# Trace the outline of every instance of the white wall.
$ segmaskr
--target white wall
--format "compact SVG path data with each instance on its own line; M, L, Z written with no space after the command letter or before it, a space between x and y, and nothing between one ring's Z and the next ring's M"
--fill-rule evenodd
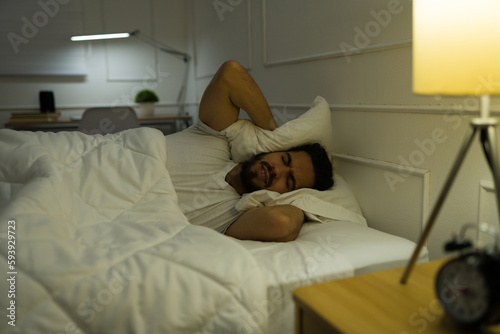
M144 88L153 89L159 95L160 101L157 106L157 113L175 113L177 109L176 101L184 70L184 62L170 55L156 50L150 46L137 40L129 38L125 40L82 42L82 50L87 70L87 76L0 76L0 125L7 121L11 112L37 111L39 107L38 94L39 90L53 90L55 97L56 107L64 116L81 114L84 109L89 107L116 104L135 105L133 100L137 91ZM41 0L42 3L58 3L60 8L79 3L82 34L86 34L140 30L143 34L184 52L193 52L188 30L189 14L185 0L86 0L82 1L74 0ZM33 22L33 17L44 12L43 7L35 8L26 8L21 1L11 1L2 6L18 6L15 17L11 20L11 30L23 37L23 30L26 20ZM28 43L19 45L19 54L26 52L24 48L37 43L45 30L65 30L65 13L61 10L50 16L46 24L38 27L39 33L30 39ZM195 101L194 89L188 89L187 101ZM194 70L191 63L190 80L192 86ZM72 35L68 32L67 40Z
M338 153L337 170L344 175L355 189L370 224L375 227L416 240L450 169L469 123L470 114L477 109L478 100L471 98L424 97L413 95L411 84L411 1L398 0L356 1L292 0L235 1L199 1L193 0L193 11L197 17L194 21L194 38L196 42L196 81L198 98L219 64L226 59L237 59L247 66L262 89L279 120L285 120L305 111L316 95L321 95L327 99L332 107L336 149ZM495 208L490 175L478 143L475 142L443 208L428 243L432 258L443 257L442 244L465 223L485 219L498 226L498 215ZM498 112L498 100L494 100L492 108ZM352 54L345 50L353 47Z

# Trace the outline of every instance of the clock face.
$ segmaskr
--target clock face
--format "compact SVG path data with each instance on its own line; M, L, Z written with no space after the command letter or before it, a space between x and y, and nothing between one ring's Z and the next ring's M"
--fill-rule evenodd
M482 320L489 308L490 304L490 291L484 275L476 266L468 262L469 259L455 259L445 264L441 269L436 280L436 290L441 304L447 314L456 321L465 324L472 324Z

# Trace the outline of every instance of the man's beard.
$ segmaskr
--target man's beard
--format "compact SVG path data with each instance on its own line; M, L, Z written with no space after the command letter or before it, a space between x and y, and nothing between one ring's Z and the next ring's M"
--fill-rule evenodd
M241 172L241 182L245 189L245 192L249 193L263 189L264 188L256 184L253 180L258 178L257 172L252 170L253 165L262 164L268 170L269 179L265 187L267 187L271 185L274 178L274 175L271 170L272 170L271 166L266 162L261 161L263 156L266 154L262 153L258 155L255 155L248 160L243 162Z

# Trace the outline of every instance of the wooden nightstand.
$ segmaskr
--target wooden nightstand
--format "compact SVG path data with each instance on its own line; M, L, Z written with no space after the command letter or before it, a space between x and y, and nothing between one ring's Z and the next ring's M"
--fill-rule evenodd
M397 268L353 277L341 280L322 283L301 287L294 290L294 297L296 305L296 333L302 334L321 333L402 334L421 333L427 334L438 333L478 333L473 330L465 330L459 327L445 316L434 292L435 275L445 260L440 260L416 265L406 285L401 285L399 281L403 272L404 268ZM490 328L490 333L500 333L500 325Z

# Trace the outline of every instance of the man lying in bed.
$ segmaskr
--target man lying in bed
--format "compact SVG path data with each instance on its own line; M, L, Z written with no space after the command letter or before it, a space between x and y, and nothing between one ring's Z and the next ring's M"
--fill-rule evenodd
M275 152L259 155L244 163L236 163L231 160L228 139L222 134L223 130L231 126L238 120L240 109L244 109L257 125L270 131L278 127L260 89L245 69L236 61L228 61L222 65L209 84L202 97L199 110L199 123L181 132L167 136L167 166L179 199L180 207L191 223L209 227L227 235L240 239L268 241L290 241L296 238L305 219L303 211L292 205L282 205L254 208L242 213L236 210L235 206L242 194L262 189L283 193L302 188L312 188L324 191L333 185L332 166L324 149L318 144L310 144L292 149L286 152Z

